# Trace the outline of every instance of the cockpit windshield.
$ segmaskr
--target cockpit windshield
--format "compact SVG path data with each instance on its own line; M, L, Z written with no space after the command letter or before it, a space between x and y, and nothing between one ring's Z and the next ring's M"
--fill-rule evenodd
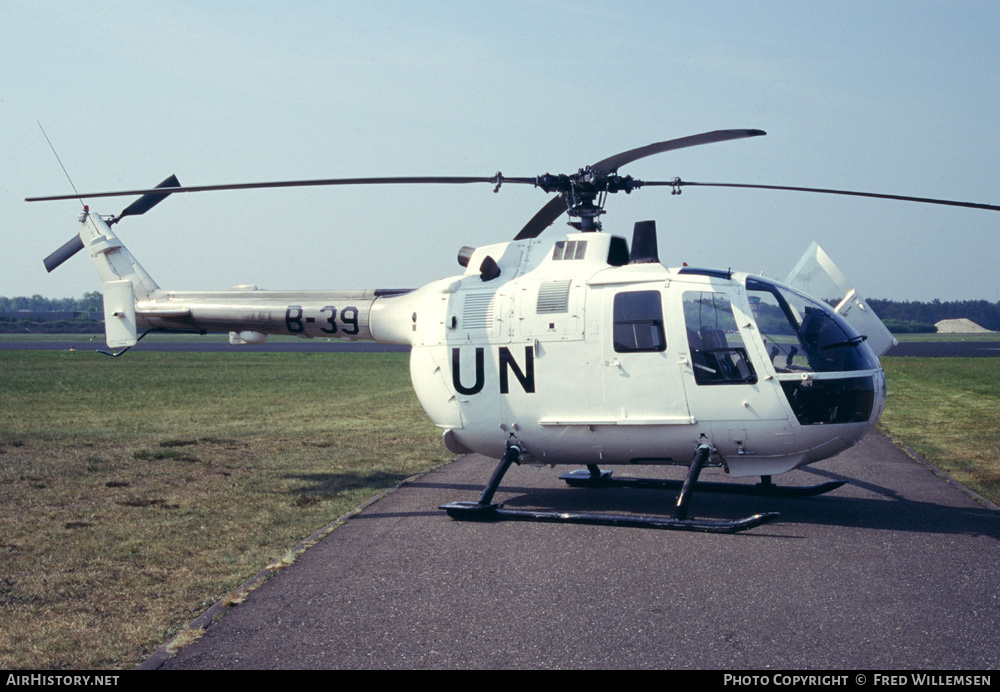
M839 372L875 369L879 367L870 350L863 343L866 337L859 334L828 306L789 288L758 277L748 277L746 284L749 300L758 328L767 348L770 359L778 373L807 372Z

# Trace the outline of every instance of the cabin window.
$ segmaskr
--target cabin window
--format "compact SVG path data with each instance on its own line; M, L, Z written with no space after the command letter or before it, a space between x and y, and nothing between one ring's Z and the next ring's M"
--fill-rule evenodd
M587 241L557 241L553 249L552 260L581 260L585 258L587 245Z
M756 384L757 378L738 328L729 298L724 293L690 291L683 294L683 305L693 369L696 383L700 385L733 384Z
M634 352L665 352L666 346L663 323L661 296L659 291L636 291L617 293L614 299L614 350L621 353Z

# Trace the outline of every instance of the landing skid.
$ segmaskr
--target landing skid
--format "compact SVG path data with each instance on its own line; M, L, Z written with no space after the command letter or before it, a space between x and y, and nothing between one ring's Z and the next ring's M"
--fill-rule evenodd
M681 488L676 503L675 516L671 518L665 517L578 513L507 509L491 501L500 483L512 463L518 463L521 450L515 445L511 445L495 469L478 502L455 502L440 506L454 519L472 521L493 521L506 520L620 526L721 533L732 533L756 527L777 517L778 513L773 512L757 514L734 520L688 519L688 508L694 490L702 488L697 479L711 452L709 445L699 447L684 482L670 487ZM621 484L620 481L641 481L642 479L610 479L610 473L591 467L590 471L580 472L591 482L605 487L609 484Z
M773 483L770 476L763 476L760 483L753 485L698 481L693 489L698 492L708 492L778 497L807 497L819 495L835 490L845 485L848 481L832 481L810 486L780 486ZM622 487L674 490L681 489L685 481L677 480L625 477L613 478L610 471L590 470L579 469L559 476L569 485L575 487L601 488Z
M556 523L600 525L694 531L714 533L733 533L756 527L777 517L779 513L773 512L758 514L735 520L725 521L690 519L684 520L666 517L616 515L507 509L497 504L481 505L476 502L454 502L441 506L453 519L468 521L498 521L505 520Z

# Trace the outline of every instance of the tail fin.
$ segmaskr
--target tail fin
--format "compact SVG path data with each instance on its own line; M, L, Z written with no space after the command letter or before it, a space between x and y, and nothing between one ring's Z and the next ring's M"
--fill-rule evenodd
M103 282L103 290L106 338L109 348L120 348L135 345L137 338L135 307L136 299L147 299L159 288L111 229L107 221L85 208L79 233L79 238L88 253Z
M128 280L132 285L135 297L142 299L148 298L159 287L135 259L111 229L107 221L98 215L85 210L79 232L79 236L101 278L104 283Z
M79 251L86 248L103 282L106 332L108 346L114 348L134 345L137 341L135 301L148 298L159 288L111 230L111 226L126 216L143 214L171 194L172 189L180 186L177 177L172 175L155 187L166 191L145 193L115 217L103 218L90 212L85 205L79 234L44 259L46 270L52 271Z

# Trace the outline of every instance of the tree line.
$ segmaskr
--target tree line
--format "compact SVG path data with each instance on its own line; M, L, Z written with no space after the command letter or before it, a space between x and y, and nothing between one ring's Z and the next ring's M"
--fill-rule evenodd
M890 330L896 333L904 333L908 331L935 331L934 324L945 319L967 319L989 330L1000 331L1000 302L991 303L985 300L941 301L936 299L929 302L876 299L867 299L868 303Z
M42 312L101 312L103 309L102 294L98 291L83 293L82 298L47 298L40 295L8 297L0 296L0 312L17 312L21 311Z
M63 298L57 299L47 298L40 295L7 297L0 296L0 333L53 333L58 334L101 333L105 330L101 319L91 319L91 313L103 313L103 302L101 292L87 292L80 298ZM51 313L51 317L44 314Z

